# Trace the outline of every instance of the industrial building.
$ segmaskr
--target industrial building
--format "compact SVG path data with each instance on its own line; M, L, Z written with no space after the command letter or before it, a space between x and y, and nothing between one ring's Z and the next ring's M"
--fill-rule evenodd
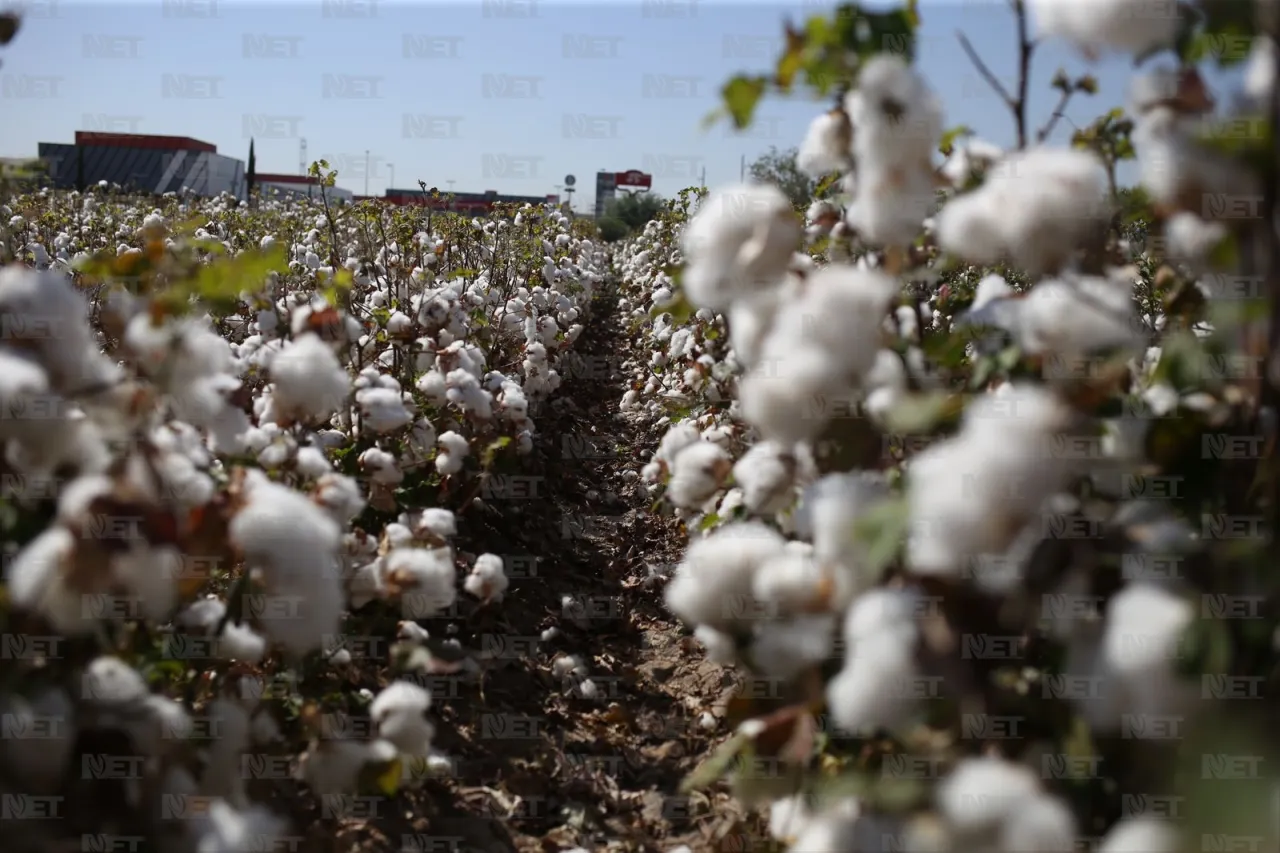
M62 188L76 188L77 184L92 185L104 180L134 191L160 194L185 189L201 196L215 196L226 191L243 198L245 190L245 167L241 160L218 154L215 145L184 137L76 131L74 144L40 142L38 148L39 156L46 164L53 185Z
M309 198L313 197L318 198L318 179L305 175L257 173L255 177L255 188L264 198L279 197ZM334 186L325 188L324 195L332 201L345 202L352 202L355 196L351 191Z

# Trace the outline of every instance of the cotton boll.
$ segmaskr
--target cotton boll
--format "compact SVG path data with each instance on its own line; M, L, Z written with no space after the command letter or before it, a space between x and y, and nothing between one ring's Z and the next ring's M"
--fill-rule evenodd
M708 536L691 544L665 591L666 605L683 621L696 625L707 625L718 630L731 631L743 609L743 603L751 600L754 575L768 559L784 553L784 540L776 532L760 523L745 522L727 525Z
M431 703L430 693L418 685L405 681L396 681L379 693L370 706L369 713L379 737L395 745L400 752L411 755L424 755L428 753L435 729L424 716Z
M386 578L400 589L404 615L409 618L426 618L450 607L456 601L456 574L449 549L397 548L388 555L386 565Z
M847 171L851 163L853 127L848 116L843 109L837 108L821 115L813 120L798 153L797 168L811 178L819 179L831 173Z
M1175 4L1134 3L1128 0L1033 0L1030 4L1037 33L1047 37L1061 37L1073 43L1091 58L1097 58L1100 51L1109 49L1139 55L1152 49L1172 44L1178 30L1180 20Z
M834 573L836 580L834 592L838 608L847 605L853 596L864 591L875 580L860 573L866 552L856 538L857 524L867 511L888 494L883 477L863 472L827 475L810 486L804 494L796 520L798 532L812 540L818 562L838 568Z
M1004 850L1015 853L1071 853L1075 848L1077 831L1075 819L1070 809L1060 800L1050 795L1041 793L1018 806L1009 816L1002 829L1001 843Z
M1099 847L1099 853L1175 853L1180 847L1180 839L1177 827L1173 824L1155 817L1145 816L1126 817L1114 825Z
M8 569L8 589L12 602L19 608L40 613L60 632L70 635L87 634L93 632L94 620L86 618L80 593L64 583L63 574L76 546L75 536L64 527L55 526L36 537L20 551Z
M823 429L835 405L852 398L853 394L834 361L818 347L803 347L793 351L781 361L766 361L770 368L751 372L738 385L743 418L769 439L785 445L791 445L811 439Z
M935 794L939 810L955 829L963 833L977 833L996 828L1034 802L1039 796L1039 786L1035 775L1027 768L992 755L978 758L965 758L939 785Z
M1032 385L1009 385L1007 394L982 397L969 405L960 435L932 446L914 457L906 473L912 525L907 544L907 561L913 572L925 574L957 574L979 555L1004 552L1028 518L1038 512L1043 502L1064 485L1079 464L1059 454L1045 454L1046 443L1066 431L1071 421L1071 410L1049 392Z
M796 795L772 802L769 808L769 832L776 841L790 842L802 832L804 828L812 822L813 815L802 795Z
M662 461L669 464L677 454L687 447L701 440L701 434L695 425L690 422L681 422L670 427L659 442L659 446L654 456L655 461Z
M827 659L832 652L836 616L828 614L807 614L779 622L769 621L758 624L749 651L751 663L757 671L767 676L786 679L794 678L806 669Z
M1035 276L1058 269L1076 249L1093 237L1110 218L1105 170L1097 156L1087 152L1040 147L1013 153L992 167L982 187L954 199L943 208L937 223L938 244L945 250L978 264L993 263L1006 256ZM1012 208L1020 211L1018 216L1007 215Z
M327 739L314 742L301 759L299 770L302 778L315 793L322 796L329 795L349 794L357 790L359 775L366 764L391 761L396 757L397 748L386 740L367 742Z
M687 298L697 307L705 307L718 311L725 311L740 294L773 287L785 271L802 236L802 228L787 197L775 186L768 184L744 184L723 188L711 193L681 234L681 249L687 261L683 284Z
M1168 219L1165 225L1165 232L1170 258L1197 268L1201 268L1206 265L1212 253L1229 235L1228 229L1223 223L1206 221L1194 213L1184 211L1177 213Z
M668 485L667 496L675 506L691 510L700 507L715 494L732 469L732 461L728 454L717 444L707 441L698 441L681 450L672 463L672 475Z
M5 719L18 733L25 731L48 733L30 737L8 736L0 739L0 754L8 765L22 770L23 782L31 792L44 793L56 790L67 769L75 738L75 713L70 698L64 690L55 688L44 690L29 698L13 695L5 697L0 703Z
M283 410L293 415L312 421L326 419L342 406L350 390L350 380L330 347L315 333L307 333L296 339L272 359L268 371L274 386L274 399Z
M733 479L742 486L744 503L751 513L766 515L785 510L793 501L793 487L796 470L796 461L789 449L777 443L765 441L753 446L733 467Z
M869 849L859 844L858 822L860 809L855 801L846 801L816 816L805 825L793 844L788 849L788 853L847 853L848 851Z
M1071 362L1085 355L1115 348L1137 349L1146 345L1138 330L1139 322L1131 295L1133 284L1102 278L1082 276L1071 279L1045 281L1035 286L1021 302L1017 335L1025 352L1036 354L1053 354L1068 360L1068 367L1074 367Z
M464 587L468 593L484 601L501 601L505 592L509 586L509 581L504 572L502 558L494 554L482 554L477 560L471 572L464 582Z
M1123 714L1146 716L1158 716L1190 711L1199 700L1199 684L1181 679L1175 670L1184 633L1196 618L1196 610L1189 601L1154 583L1133 581L1108 602L1098 665ZM1089 722L1097 731L1113 731L1120 722L1114 714L1096 713Z
M113 708L126 707L142 701L149 693L149 688L141 675L122 660L112 656L102 656L93 660L82 673L80 699L102 707Z
M827 699L834 720L847 731L859 731L881 726L897 725L913 704L916 694L912 683L917 676L914 655L918 634L914 618L918 608L918 597L913 591L874 589L855 600L845 616L843 631L847 651L844 668L827 684Z
M1016 293L1003 277L995 274L985 276L979 281L976 287L973 301L970 310L977 311L995 300L1011 296Z

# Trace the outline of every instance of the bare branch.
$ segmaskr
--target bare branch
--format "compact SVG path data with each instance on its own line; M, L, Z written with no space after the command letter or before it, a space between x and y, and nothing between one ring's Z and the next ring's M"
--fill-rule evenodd
M962 31L957 31L957 36L968 57L985 80L1005 102L1007 106L1013 107L1015 103L1014 99L977 54L969 41Z
M1058 103L1055 107L1054 111L1049 119L1037 134L1037 143L1044 143L1055 128L1059 120L1065 117L1064 110L1074 93L1074 89L1066 89L1061 95Z

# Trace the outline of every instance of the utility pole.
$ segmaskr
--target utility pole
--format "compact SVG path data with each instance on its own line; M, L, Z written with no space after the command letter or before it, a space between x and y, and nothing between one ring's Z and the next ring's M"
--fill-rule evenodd
M369 196L370 158L370 152L367 148L366 153L365 162L365 172L364 195Z
M704 190L706 187L706 170L705 165L702 167L701 174L700 185Z
M746 159L745 154L741 156L740 175L740 181L745 182L746 168Z

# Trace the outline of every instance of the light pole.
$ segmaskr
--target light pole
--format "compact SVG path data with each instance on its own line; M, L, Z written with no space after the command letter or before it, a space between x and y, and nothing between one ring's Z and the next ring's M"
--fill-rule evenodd
M366 149L365 166L365 172L364 195L368 197L369 193L370 151Z
M388 190L394 189L395 185L394 178L394 164L388 162L389 173L390 171Z

